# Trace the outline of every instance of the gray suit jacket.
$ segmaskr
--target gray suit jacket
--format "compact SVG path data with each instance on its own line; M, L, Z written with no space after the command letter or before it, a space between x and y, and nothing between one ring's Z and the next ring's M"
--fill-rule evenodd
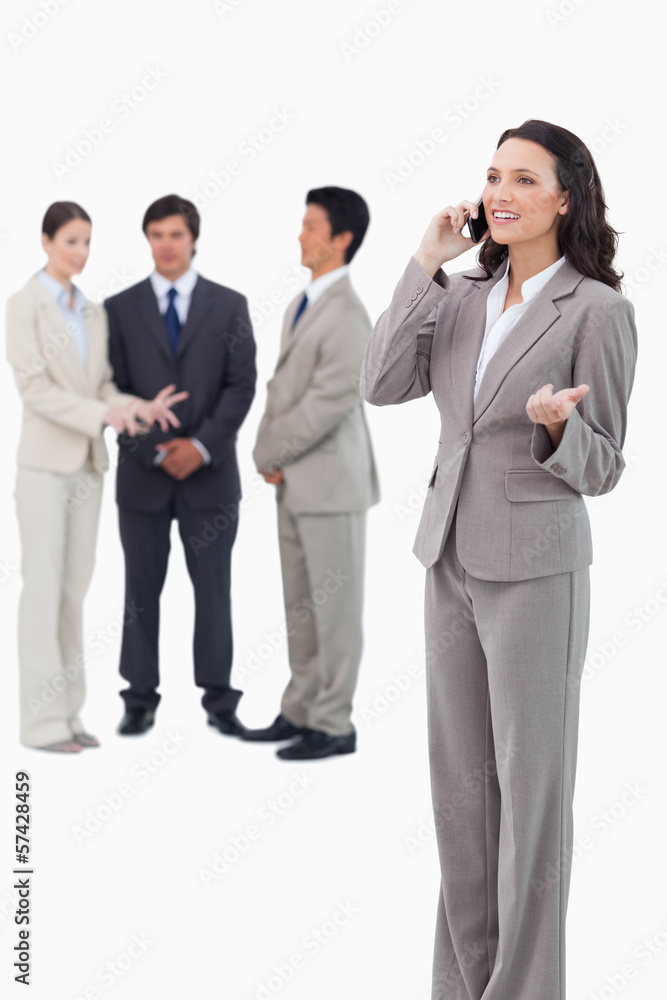
M487 281L469 281L461 273L448 277L440 270L433 281L412 258L387 310L378 321L370 341L362 372L362 395L376 405L397 403L433 393L441 415L441 436L413 552L427 568L440 559L455 510L457 515L457 553L466 571L480 579L494 581L522 580L581 569L593 561L590 528L582 493L591 496L607 493L615 486L625 465L621 452L626 428L626 410L634 375L637 348L633 306L609 286L581 275L567 261L533 300L488 364L473 407L473 392L477 362L485 330L487 296L505 267ZM587 382L591 389L568 419L560 446L554 450L544 426L533 424L524 409L530 395L549 382L558 390Z
M329 287L304 313L292 332L292 323L302 295L296 296L285 313L279 356L274 375L267 387L267 404L259 428L253 456L258 467L263 470L283 469L285 481L278 494L294 513L335 513L365 510L380 499L375 463L359 390L359 372L371 329L370 319L346 275Z

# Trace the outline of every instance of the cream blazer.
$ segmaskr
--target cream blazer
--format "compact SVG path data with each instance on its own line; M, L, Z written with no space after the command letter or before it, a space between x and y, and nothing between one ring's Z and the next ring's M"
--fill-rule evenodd
M87 335L87 358L85 368L58 305L37 277L33 276L21 290L9 298L6 310L6 350L24 406L18 457L18 465L60 473L69 473L81 468L89 455L96 470L103 473L109 467L108 455L103 436L103 418L109 407L125 405L133 397L119 393L111 378L111 371L107 358L108 332L106 314L103 307L87 301L84 312Z

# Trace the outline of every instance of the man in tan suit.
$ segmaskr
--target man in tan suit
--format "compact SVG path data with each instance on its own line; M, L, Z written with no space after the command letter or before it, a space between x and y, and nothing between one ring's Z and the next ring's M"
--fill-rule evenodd
M367 204L356 192L334 187L309 191L301 236L302 264L312 270L312 283L287 308L275 374L269 384L266 410L260 424L254 455L260 473L277 487L278 524L291 679L282 697L281 712L269 728L246 731L245 739L266 741L295 740L277 752L282 759L311 759L355 751L357 737L350 719L362 646L362 612L366 509L380 499L372 449L359 392L359 372L371 330L369 317L349 281L348 266L365 235L369 220Z

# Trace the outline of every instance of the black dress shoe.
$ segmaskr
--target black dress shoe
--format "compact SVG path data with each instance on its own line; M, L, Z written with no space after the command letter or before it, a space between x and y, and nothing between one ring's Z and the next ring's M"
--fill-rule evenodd
M153 726L155 718L155 711L151 709L134 709L126 711L117 730L120 735L137 735L145 733Z
M242 722L238 718L234 711L228 711L226 712L209 712L207 718L208 724L218 729L223 735L244 736L246 729Z
M243 740L254 741L267 741L265 742L288 740L306 733L307 731L306 727L299 727L290 722L284 715L279 714L271 725L262 729L246 729L243 735Z
M303 736L287 746L280 749L276 752L278 757L285 760L305 760L322 758L334 755L351 753L356 751L356 734L354 730L350 733L343 736L332 736L318 730L307 730Z

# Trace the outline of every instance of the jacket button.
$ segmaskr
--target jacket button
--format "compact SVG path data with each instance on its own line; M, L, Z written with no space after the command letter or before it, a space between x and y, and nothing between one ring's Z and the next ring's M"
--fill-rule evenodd
M412 304L412 302L411 300L407 300L405 303L406 308L410 308Z
M469 434L466 430L466 432L464 432L460 435L461 441L465 444L467 444L469 440Z
M417 286L416 291L419 295L420 294L423 292L423 286L419 285L420 286Z
M551 471L558 475L565 475L568 470L559 463L553 463L550 467Z

